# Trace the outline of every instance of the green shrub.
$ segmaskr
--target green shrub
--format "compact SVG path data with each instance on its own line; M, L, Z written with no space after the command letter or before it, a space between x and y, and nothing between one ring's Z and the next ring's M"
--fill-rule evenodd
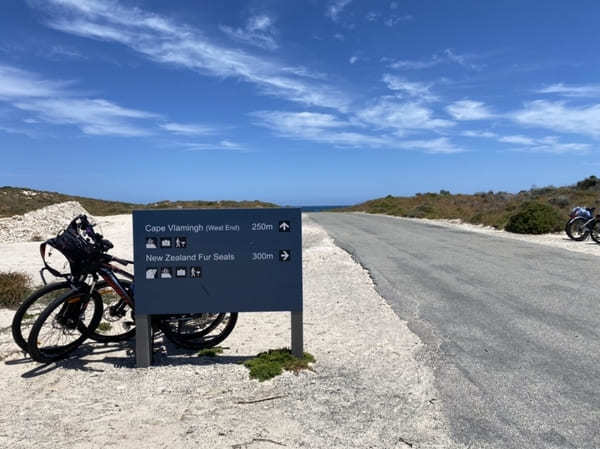
M31 291L30 286L30 282L31 280L29 276L23 273L15 272L4 272L0 274L0 306L3 307L15 308L20 305L23 300L28 296Z
M302 358L298 358L292 355L290 349L285 348L283 349L271 350L258 354L257 357L245 361L244 364L250 371L250 377L262 381L270 379L282 373L284 369L296 372L303 369L309 369L309 364L315 361L314 357L310 354L305 352Z
M540 234L557 231L561 230L563 225L563 216L551 206L533 201L523 203L523 204L518 212L510 217L505 229L510 232L525 234Z
M577 182L576 187L577 189L582 190L592 190L590 189L597 190L600 186L600 179L593 175L581 181Z

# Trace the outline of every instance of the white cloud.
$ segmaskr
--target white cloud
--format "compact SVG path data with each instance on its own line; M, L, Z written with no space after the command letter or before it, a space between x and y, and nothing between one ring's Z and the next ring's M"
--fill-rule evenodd
M381 98L373 105L362 110L357 113L357 117L364 122L381 129L388 128L392 128L400 135L411 130L430 130L450 127L454 125L453 121L433 118L433 111L418 103L412 102L400 103L394 100L387 98Z
M561 153L584 153L590 151L591 145L584 143L564 143L556 136L548 136L539 138L521 135L511 135L501 136L495 133L482 131L465 131L460 134L469 137L478 137L495 139L499 142L517 146L512 149L519 151L560 154Z
M393 15L385 20L384 23L387 27L392 27L399 23L412 21L414 18L413 16L409 14L404 14L406 15L397 16L399 15Z
M64 87L69 83L63 83L44 80L32 73L9 66L0 65L0 99L5 99L29 97L46 97L50 96L61 95Z
M420 82L410 82L404 78L389 74L384 74L382 79L387 85L390 90L396 91L401 93L401 95L419 99L423 101L437 101L438 97L431 92L431 85Z
M237 41L245 43L269 50L274 50L278 48L278 45L275 39L275 31L273 26L274 20L265 14L252 16L248 19L245 28L234 28L227 26L222 26L219 28L231 38Z
M442 64L457 64L469 69L476 70L483 68L483 65L470 62L477 57L475 55L461 54L456 53L451 49L445 49L443 52L434 54L429 59L423 60L398 60L389 65L392 68L402 70L417 70L429 68Z
M494 138L498 136L496 133L485 131L468 130L466 131L461 132L461 135L466 137L485 138Z
M543 100L536 100L525 104L523 108L517 111L508 114L508 117L520 124L528 126L534 126L562 132L573 133L590 136L596 138L600 138L600 104L585 106L573 106L567 105L563 102L551 102Z
M157 115L143 111L132 109L128 109L102 99L54 98L34 99L20 101L13 104L17 108L31 112L35 112L40 119L53 124L67 124L79 127L85 134L96 135L141 136L151 134L148 130L135 124L131 119L142 119L157 118Z
M196 151L219 150L228 150L235 151L246 150L241 144L227 140L221 140L220 142L214 143L181 143L177 145L184 148L184 151Z
M367 21L372 22L376 21L378 18L380 14L374 11L369 11L365 17Z
M508 136L503 136L498 139L500 142L516 144L529 146L534 144L535 140L532 138L526 136L518 135L510 135Z
M429 140L415 140L405 141L400 144L401 148L423 150L426 152L431 153L450 154L462 152L465 150L457 147L449 141L449 139L445 137L440 137L440 138Z
M166 130L175 134L192 136L197 135L207 135L214 134L216 130L213 128L205 125L197 124L184 124L178 123L170 122L159 125L162 129Z
M364 127L359 123L341 120L334 115L308 112L260 111L250 114L258 120L257 124L273 130L280 136L350 148L362 147L386 149L418 150L430 153L455 153L464 151L457 147L446 137L441 137L433 139L402 140L397 133L378 133L374 135L363 132Z
M338 21L339 15L343 10L352 0L333 0L328 6L326 11L326 15L334 21Z
M507 143L510 143L521 146L515 148L515 150L519 151L560 154L565 153L586 153L591 149L591 145L586 143L561 143L559 138L555 136L549 136L541 138L533 138L525 136L515 135L517 136L508 136L500 138L499 141Z
M557 94L566 97L600 97L600 84L576 85L566 85L562 83L557 83L538 90L535 92L545 94Z
M481 102L469 100L459 100L446 107L447 112L456 120L479 120L492 118L494 116L485 105Z
M256 85L264 93L299 103L342 110L346 110L350 101L341 91L326 84L309 80L297 73L289 73L289 66L275 61L259 58L243 51L222 46L212 42L203 36L200 31L194 28L137 8L129 8L113 1L79 0L50 0L39 6L51 4L55 8L45 8L50 16L48 23L52 28L80 36L119 43L125 45L156 62L172 66L182 67L212 76L237 78ZM257 21L253 26L260 28L264 22Z
M349 63L352 64L356 63L357 62L359 58L357 56L353 56L349 59Z
M390 147L395 139L388 136L376 136L349 130L352 126L349 122L345 122L330 114L306 112L261 111L250 114L258 120L257 124L273 130L280 136L297 139L348 147L358 147L363 146L375 148Z

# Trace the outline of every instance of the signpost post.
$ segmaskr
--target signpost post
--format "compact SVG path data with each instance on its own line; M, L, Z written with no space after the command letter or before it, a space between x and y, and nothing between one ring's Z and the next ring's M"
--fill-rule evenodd
M138 367L147 367L151 362L151 315L160 314L277 311L291 311L292 354L299 357L303 354L302 311L302 273L301 214L299 209L272 209L146 210L133 212L136 320L136 363Z

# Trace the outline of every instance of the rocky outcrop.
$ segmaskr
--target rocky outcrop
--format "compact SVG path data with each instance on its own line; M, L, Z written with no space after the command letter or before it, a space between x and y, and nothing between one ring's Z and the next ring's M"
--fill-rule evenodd
M91 215L77 202L73 201L55 204L21 215L0 219L0 243L9 243L33 241L41 241L55 236L61 230L67 227L72 219L81 214Z

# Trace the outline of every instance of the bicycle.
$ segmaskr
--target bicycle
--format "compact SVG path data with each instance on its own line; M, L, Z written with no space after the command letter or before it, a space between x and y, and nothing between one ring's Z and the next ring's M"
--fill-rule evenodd
M113 264L126 266L134 262L106 254L114 246L100 234L96 233L85 215L80 215L72 221L66 229L55 238L43 243L40 248L45 267L40 274L46 269L56 276L66 275L49 266L45 258L45 251L48 245L62 253L69 262L70 271L65 282L46 287L41 290L52 291L60 286L64 289L65 283L72 289L51 301L34 322L27 339L26 350L35 361L49 363L65 357L82 343L88 337L100 342L121 341L131 338L135 333L134 277L129 273ZM231 333L237 321L237 313L197 313L191 314L156 315L152 317L153 330L159 329L169 340L179 346L191 349L199 349L217 345ZM31 297L43 298L45 294L39 293ZM87 309L93 304L93 311Z

